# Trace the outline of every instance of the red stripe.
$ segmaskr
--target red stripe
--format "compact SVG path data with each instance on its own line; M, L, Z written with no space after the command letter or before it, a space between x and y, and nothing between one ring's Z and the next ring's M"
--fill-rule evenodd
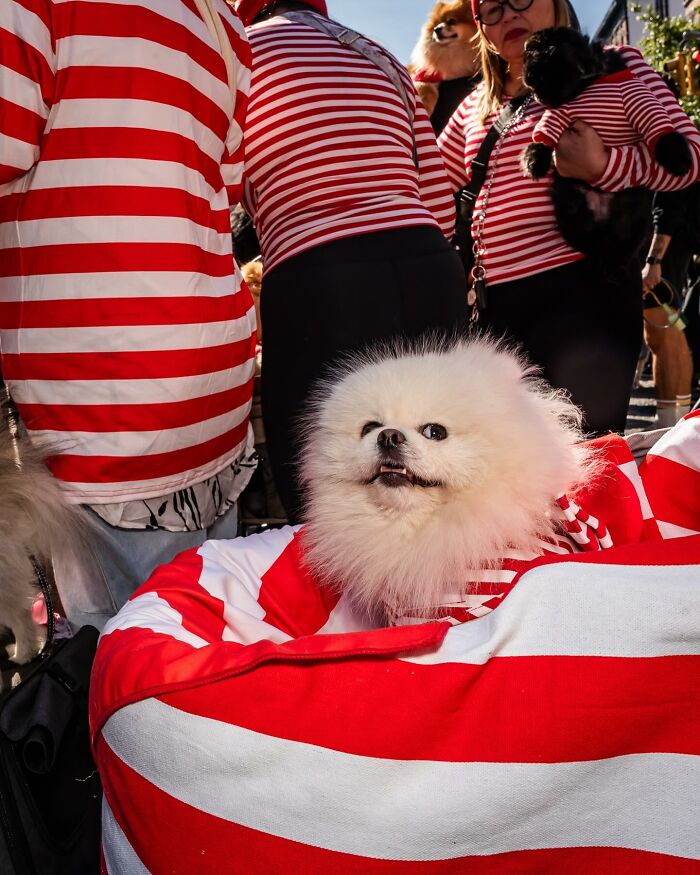
M521 851L489 856L473 856L447 860L414 862L371 859L314 847L246 828L202 812L160 791L119 759L101 738L97 746L97 760L109 805L123 832L147 869L154 875L188 875L195 873L244 873L248 875L392 875L560 875L640 875L646 873L657 875L698 875L697 861L623 848L570 848ZM237 792L232 782L231 793Z
M253 305L247 288L242 287L238 292L221 296L159 297L112 297L101 299L61 299L0 302L0 326L3 330L84 327L190 325L230 321L243 317Z
M229 121L225 112L207 95L182 78L178 78L163 72L140 68L95 66L66 67L56 73L56 88L62 99L99 99L146 100L183 109L212 131L223 141L228 131Z
M132 457L63 455L50 457L47 463L55 477L63 482L94 483L125 483L150 480L194 470L228 454L245 440L249 421L247 417L239 425L223 434L194 446L168 452Z
M168 566L167 579L168 583L167 602L175 610L182 615L182 627L187 631L207 641L219 643L222 639L226 625L223 618L224 602L204 590L198 582L202 574L203 560L198 547L179 554L177 561L173 566ZM137 598L141 593L158 590L159 581L164 575L159 567L151 576L130 598Z
M159 161L171 161L200 172L214 191L219 191L222 185L220 165L199 148L195 142L187 136L173 132L133 127L105 127L95 128L83 127L79 128L55 128L48 133L42 143L42 161L99 158L129 158Z
M4 250L0 265L0 276L7 277L48 275L60 273L102 273L132 271L188 271L214 277L230 276L233 272L232 254L212 254L192 244L116 242L111 243L77 243L9 249Z
M572 762L646 753L700 754L700 657L621 658L547 657L494 657L485 665L442 664L422 665L409 662L348 660L306 665L292 662L266 665L218 685L215 696L210 686L166 695L163 699L178 709L274 736L364 756L392 759L425 759L448 762ZM470 706L461 713L455 704L465 702ZM415 715L416 703L422 703L419 720Z
M0 97L0 129L3 135L21 140L32 145L38 145L44 125L44 119L32 111L20 106Z
M258 602L264 613L264 621L295 638L315 633L326 624L331 612L338 602L339 594L334 592L328 587L320 587L308 567L304 562L299 534L295 534L294 539L262 577ZM297 609L292 613L285 607L293 603Z
M0 184L10 182L22 176L26 173L26 168L22 168L0 163ZM17 155L12 157L18 157Z
M230 229L229 210L213 210L210 202L205 199L175 188L167 188L155 186L124 186L106 185L30 190L26 192L11 194L0 198L0 221L17 220L23 221L48 218L81 216L162 216L184 218L220 233L227 233Z
M112 433L121 432L155 431L183 427L207 420L234 411L251 400L253 388L253 379L241 385L222 392L178 402L142 404L108 404L56 405L22 404L18 405L23 422L30 431L44 430L72 432Z
M92 3L84 2L62 2L53 6L53 32L55 40L77 35L105 36L111 38L125 37L129 40L146 40L182 52L223 82L227 82L225 65L219 53L202 41L186 27L174 20L143 7L98 2Z
M157 379L214 373L239 366L254 356L255 334L248 338L223 345L204 348L176 350L93 353L41 353L9 354L2 357L2 371L5 378L15 380L98 380Z
M645 490L655 517L659 522L665 522L694 531L700 531L700 472L689 467L661 456L649 454L640 470Z

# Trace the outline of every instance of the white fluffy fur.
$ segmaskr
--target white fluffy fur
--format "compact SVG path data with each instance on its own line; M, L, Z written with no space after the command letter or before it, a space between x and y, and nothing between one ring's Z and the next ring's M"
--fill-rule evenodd
M75 511L66 504L60 486L44 465L44 455L25 440L20 441L22 468L18 467L10 434L5 421L4 410L0 410L0 534L0 627L10 630L15 639L14 653L10 654L13 661L19 664L27 663L40 651L45 639L45 630L34 622L31 615L32 604L39 587L30 558L31 553L43 567L50 567L52 553L69 550L76 555L82 528Z
M555 526L550 516L554 497L582 478L592 463L580 446L580 413L563 395L539 381L516 355L489 341L474 340L440 348L386 352L358 359L321 390L306 421L302 476L307 493L305 538L310 566L325 581L343 589L360 609L385 618L409 613L427 617L448 595L463 591L469 570L495 566L508 548L535 552L540 537L554 534ZM425 481L441 481L440 488L406 484L392 489L379 481L367 484L379 465L378 428L361 438L363 425L373 420L400 430L406 436L404 465ZM444 425L448 438L439 442L422 437L420 429L429 422Z

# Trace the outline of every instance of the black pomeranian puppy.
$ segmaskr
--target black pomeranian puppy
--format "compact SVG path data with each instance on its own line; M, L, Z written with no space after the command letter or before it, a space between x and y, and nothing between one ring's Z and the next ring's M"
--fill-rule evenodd
M686 138L673 129L673 123L666 109L646 84L629 71L619 53L587 38L571 28L558 27L543 30L533 35L525 46L523 81L547 110L533 132L533 141L523 153L521 164L526 175L534 179L542 178L551 170L553 152L561 136L577 118L596 128L606 146L629 145L644 142L660 165L673 175L684 176L690 169L693 161ZM563 178L554 172L551 191L557 222L564 238L574 248L609 265L623 266L635 255L650 232L651 195L646 189L636 188L613 194L604 193L579 180Z

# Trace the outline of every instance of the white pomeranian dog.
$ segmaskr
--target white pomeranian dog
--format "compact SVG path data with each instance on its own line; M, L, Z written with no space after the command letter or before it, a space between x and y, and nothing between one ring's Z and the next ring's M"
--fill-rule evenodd
M85 525L78 511L67 504L59 484L46 467L44 460L46 453L34 447L26 438L14 437L8 426L7 410L2 409L0 416L0 546L0 628L11 632L16 642L8 654L13 662L20 665L27 663L41 651L46 637L46 629L35 622L32 615L33 602L40 589L34 563L43 569L50 568L52 555L70 555L75 561L84 537Z
M581 414L562 392L551 389L521 358L495 342L478 339L441 347L433 345L411 351L383 351L356 359L321 386L305 420L301 475L307 497L304 536L308 564L322 580L342 589L357 609L383 620L410 615L428 618L447 597L463 590L470 570L496 567L506 552L541 553L541 540L560 533L553 499L592 472L595 462L581 445Z

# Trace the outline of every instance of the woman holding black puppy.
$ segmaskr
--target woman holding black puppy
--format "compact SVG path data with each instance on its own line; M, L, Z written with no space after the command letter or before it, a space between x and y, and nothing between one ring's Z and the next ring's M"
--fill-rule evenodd
M480 295L479 326L517 342L553 385L567 389L585 414L587 430L598 433L623 430L642 336L640 266L619 264L605 271L567 244L558 229L549 192L551 177L535 180L523 176L519 159L545 109L528 95L522 80L524 46L531 35L546 28L571 24L567 0L472 0L480 35L484 83L465 100L453 116L439 141L448 173L456 190L469 183L472 163L487 132L513 97L522 99L491 151L485 180L476 201L471 231L480 253L477 275L483 273L484 295ZM646 64L637 50L626 46L619 49L629 69L646 83L667 109L676 129L686 136L692 153L692 169L683 177L672 176L656 164L644 144L607 148L593 128L577 120L560 140L554 163L560 175L580 179L608 193L642 185L657 190L676 190L700 178L700 136L656 73ZM606 106L601 103L600 118L605 121Z

